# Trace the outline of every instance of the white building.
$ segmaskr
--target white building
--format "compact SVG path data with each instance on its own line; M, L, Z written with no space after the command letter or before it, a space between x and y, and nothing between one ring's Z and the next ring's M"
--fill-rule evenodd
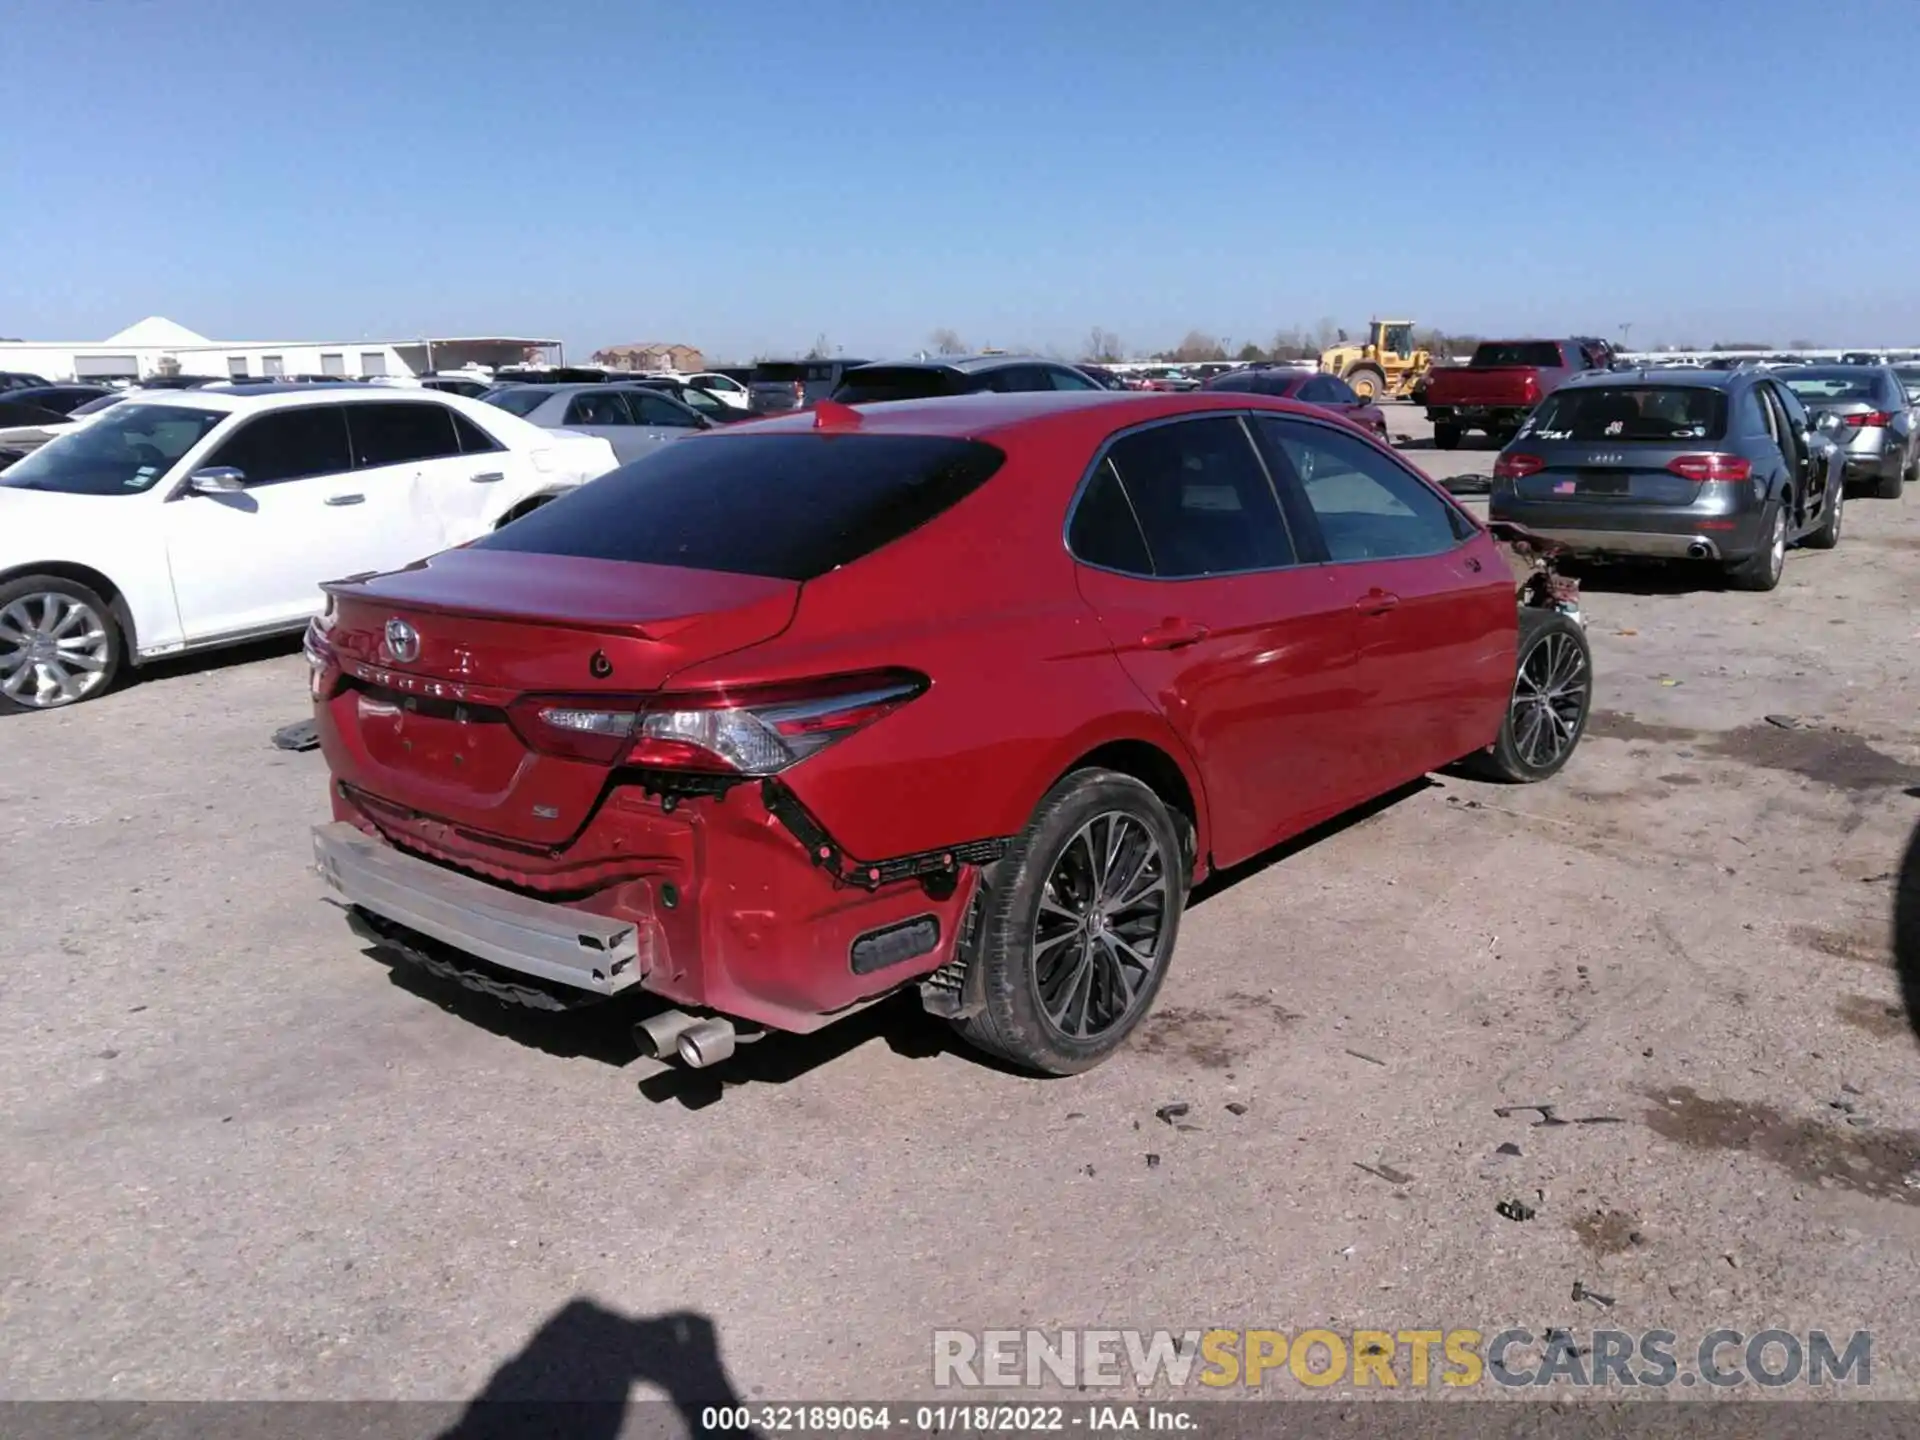
M358 377L405 376L476 365L494 369L508 365L548 362L563 347L556 340L512 337L463 337L344 341L213 341L162 317L149 317L101 342L0 341L0 371L23 371L54 380L136 380L165 374L254 379L301 375Z

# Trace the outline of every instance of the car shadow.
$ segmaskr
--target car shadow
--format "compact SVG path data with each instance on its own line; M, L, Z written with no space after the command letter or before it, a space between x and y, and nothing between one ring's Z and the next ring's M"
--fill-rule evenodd
M1570 561L1563 564L1564 573L1577 580L1583 593L1647 596L1681 596L1722 591L1727 588L1723 572L1706 562L1651 562L1635 564L1609 564L1590 561Z
M616 1440L626 1426L629 1404L636 1384L662 1392L690 1437L722 1433L704 1422L708 1411L740 1407L744 1399L724 1367L715 1323L704 1314L683 1310L633 1319L579 1296L554 1313L515 1355L503 1362L438 1440L515 1440L527 1436L564 1436L571 1440ZM735 1428L728 1433L754 1436L753 1429Z
M1917 822L1908 839L1895 880L1892 922L1892 941L1895 967L1908 1024L1916 1038L1920 1040L1920 822ZM1920 787L1910 787L1904 793L1910 797L1920 798Z
M1257 876L1274 866L1309 848L1370 821L1407 799L1426 790L1444 787L1445 781L1429 776L1423 776L1236 865L1216 870L1190 894L1187 909L1196 909L1220 894Z
M299 653L302 642L302 632L296 631L239 644L148 661L131 672L137 684L191 674L209 673ZM125 688L125 681L115 688Z

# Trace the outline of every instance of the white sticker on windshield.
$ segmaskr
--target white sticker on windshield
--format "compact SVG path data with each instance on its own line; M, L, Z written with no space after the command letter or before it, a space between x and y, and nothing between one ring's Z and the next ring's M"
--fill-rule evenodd
M1674 438L1681 438L1688 439L1705 437L1705 426L1681 427L1674 432Z
M1608 423L1605 429L1605 434L1611 436L1623 433L1624 427L1624 421L1620 420L1616 420Z
M1538 431L1537 438L1550 441L1566 441L1572 438L1572 430L1561 430L1557 431L1547 430Z

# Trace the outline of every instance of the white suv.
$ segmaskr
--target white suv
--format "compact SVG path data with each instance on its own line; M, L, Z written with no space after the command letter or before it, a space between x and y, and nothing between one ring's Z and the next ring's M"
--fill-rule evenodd
M356 386L262 386L168 391L129 397L0 472L0 712L62 707L104 693L125 663L297 629L322 608L321 581L397 567L470 540L617 465L606 440L540 429L489 405L451 395Z

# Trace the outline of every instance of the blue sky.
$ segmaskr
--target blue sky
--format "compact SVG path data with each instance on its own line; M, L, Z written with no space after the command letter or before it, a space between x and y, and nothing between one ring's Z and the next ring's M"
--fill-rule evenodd
M1146 351L1197 330L1264 342L1279 327L1394 313L1457 332L1631 333L1632 342L1910 343L1920 339L1920 134L1910 122L1919 14L1912 1L1370 0L808 0L687 5L624 0L8 0L1 11L0 336L93 339L156 312L216 338L330 339L492 333L558 336L575 352L636 339L689 341L716 358L803 349L820 333L851 354L907 353L944 325L976 345L1077 348L1095 325Z

